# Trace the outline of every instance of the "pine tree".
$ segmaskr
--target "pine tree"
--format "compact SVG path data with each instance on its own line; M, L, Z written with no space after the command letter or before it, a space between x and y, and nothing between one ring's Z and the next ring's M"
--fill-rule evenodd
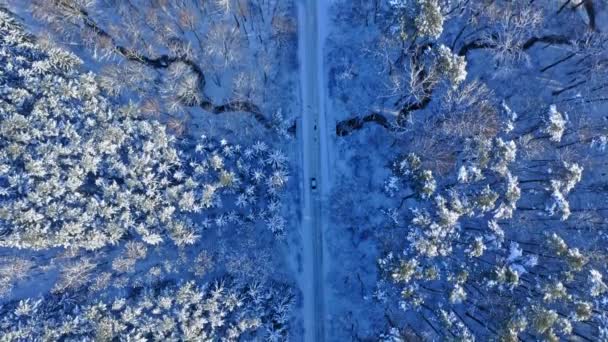
M417 31L421 36L436 39L440 36L443 31L444 18L438 0L417 0L420 9L415 21Z

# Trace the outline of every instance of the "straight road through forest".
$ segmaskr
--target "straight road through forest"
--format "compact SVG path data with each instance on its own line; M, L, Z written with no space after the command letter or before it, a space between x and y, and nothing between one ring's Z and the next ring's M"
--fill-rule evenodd
M304 341L325 341L325 299L324 295L323 234L326 216L322 208L328 193L327 132L325 118L325 106L326 86L324 74L322 44L324 37L323 31L325 14L324 0L302 0L298 3L300 78L302 105L301 123L299 127L299 142L302 153L302 220L301 225L303 241L303 253L302 257L303 269L301 285L303 291Z

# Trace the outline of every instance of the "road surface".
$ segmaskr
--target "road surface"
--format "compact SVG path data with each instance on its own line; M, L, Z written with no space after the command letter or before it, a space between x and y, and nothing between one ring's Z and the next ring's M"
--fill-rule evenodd
M323 231L326 226L326 216L323 210L329 191L329 181L327 144L328 140L325 111L326 86L323 59L322 43L325 39L324 28L326 24L326 0L301 0L298 4L300 79L302 102L301 122L298 126L299 143L302 151L302 220L301 225L303 241L303 252L302 256L303 270L301 280L303 293L304 341L319 342L325 341L325 315L323 249ZM316 182L316 190L312 187L313 178Z

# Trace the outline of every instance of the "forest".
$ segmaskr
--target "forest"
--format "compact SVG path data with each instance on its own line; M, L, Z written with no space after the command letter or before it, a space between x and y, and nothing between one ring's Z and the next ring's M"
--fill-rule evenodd
M586 341L608 341L608 251L608 0L0 0L0 341Z

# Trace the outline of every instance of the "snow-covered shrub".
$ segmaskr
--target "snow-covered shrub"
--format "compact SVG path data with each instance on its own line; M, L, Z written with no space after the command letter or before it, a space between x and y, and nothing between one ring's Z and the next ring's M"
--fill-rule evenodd
M576 271L581 271L586 264L588 263L589 259L586 255L582 254L580 250L577 248L573 248L569 249L566 255L566 260L571 270Z
M592 313L593 307L592 303L580 301L582 302L580 302L576 303L576 309L575 316L573 319L576 321L586 321L590 319L591 319L593 312Z
M546 302L552 302L560 300L570 300L571 296L568 294L567 290L562 282L558 281L548 285L543 289L544 294L543 299Z
M420 157L414 153L410 153L398 163L398 169L401 174L407 176L419 170L422 164Z
M514 206L516 202L520 199L521 195L521 191L519 187L518 179L519 178L514 176L510 173L508 173L506 177L507 179L505 197L509 203L510 204Z
M481 213L486 212L492 210L495 206L495 202L499 199L499 194L492 190L487 186L475 197L475 204L479 209Z
M474 165L462 165L459 169L457 177L459 182L462 183L477 182L483 180L484 177L481 169Z
M518 118L518 114L511 109L504 100L503 102L502 100L501 106L506 117L505 124L503 129L505 133L510 133L514 128L514 123L517 119Z
M583 168L579 165L575 163L568 163L564 162L563 166L565 171L562 179L555 179L551 180L551 191L552 203L546 207L549 215L554 215L558 209L561 214L561 220L567 220L571 213L569 203L566 198L566 197L581 180L582 176Z
M523 315L519 314L514 317L510 318L507 324L505 329L500 333L499 337L501 341L512 342L520 341L518 336L521 332L525 331L528 325L528 321Z
M403 181L411 181L419 196L423 198L430 198L436 190L436 182L431 170L426 170L421 168L422 162L419 156L414 153L410 153L398 162L395 163L395 167L398 177L392 176L387 182L386 189L389 194L396 192L399 188L396 183L400 179Z
M481 257L485 251L486 247L483 241L483 237L475 237L473 244L467 249L464 251L467 252L470 257Z
M516 159L517 147L515 142L511 140L506 142L501 138L497 138L495 142L495 162L491 169L506 177L508 174L508 165Z
M561 189L563 187L563 183L558 180L551 180L551 195L553 202L547 209L549 215L554 215L558 209L561 214L561 220L565 222L571 214L570 205Z
M518 178L514 176L508 171L506 177L507 182L506 184L505 197L504 195L506 201L502 202L494 212L494 219L502 219L511 218L516 208L517 203L521 196L521 191L519 185Z
M419 183L419 190L423 198L429 198L435 192L436 188L436 182L434 178L431 170L424 170L417 175L416 179Z
M406 261L402 260L398 268L395 269L392 277L394 281L398 282L409 283L412 278L418 271L418 261L415 259Z
M591 286L590 291L590 293L592 297L596 297L608 291L608 286L604 283L602 274L598 271L594 269L591 269L588 278L588 280Z
M467 65L466 60L464 56L459 56L452 52L450 48L442 44L438 49L438 68L441 74L443 74L449 81L451 85L455 88L459 85L465 80L467 75L466 66Z
M537 332L543 335L548 336L553 335L553 327L557 322L559 315L553 310L549 310L542 308L536 308L535 311L532 322L533 327L535 328Z
M457 284L450 293L449 297L450 303L455 304L459 304L463 302L467 297L467 293L461 285Z
M582 180L583 167L576 163L570 163L564 162L563 166L564 166L566 173L562 190L565 194L571 192L576 185Z
M548 117L546 120L546 126L544 129L545 133L549 134L550 140L556 142L560 142L565 131L567 120L562 113L560 113L555 105L551 105L549 108Z
M487 226L489 232L488 236L495 246L498 247L502 246L503 243L505 238L505 233L504 231L495 219L493 219L488 221Z
M496 282L501 289L504 287L512 289L518 286L520 281L520 270L512 265L503 265L495 269Z
M549 237L549 243L552 248L553 248L557 255L564 255L566 254L568 250L568 246L564 240L564 239L555 233L552 233Z

